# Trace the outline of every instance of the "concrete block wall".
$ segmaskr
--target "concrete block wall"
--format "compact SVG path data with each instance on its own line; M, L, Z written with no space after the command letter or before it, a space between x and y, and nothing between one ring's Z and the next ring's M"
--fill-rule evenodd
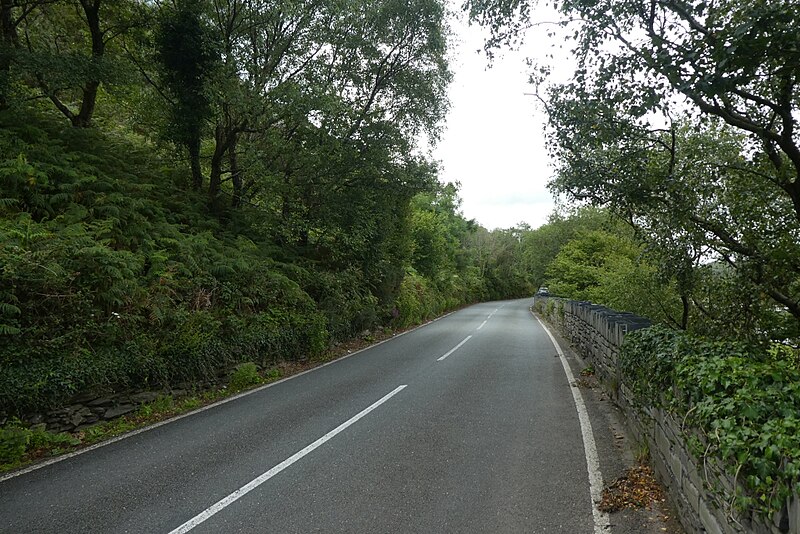
M621 313L595 304L552 297L535 297L534 309L549 322L556 327L585 361L593 366L600 380L626 415L629 429L640 443L647 444L654 469L667 490L685 529L690 533L727 534L751 533L756 534L800 534L800 500L796 497L788 502L785 508L769 521L738 515L732 505L736 480L723 469L721 459L707 458L699 461L690 451L686 440L687 430L670 412L657 408L637 405L632 394L622 379L617 366L617 358L626 334L651 325L650 320L628 313Z

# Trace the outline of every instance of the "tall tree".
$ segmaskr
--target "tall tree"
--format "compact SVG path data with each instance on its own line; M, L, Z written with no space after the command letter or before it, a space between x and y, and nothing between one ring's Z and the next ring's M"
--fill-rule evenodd
M173 8L167 8L160 21L157 40L158 56L162 67L165 84L173 98L170 107L171 118L169 136L179 144L185 146L188 151L194 188L200 191L203 180L200 155L203 132L210 114L209 81L218 62L218 55L211 42L211 33L203 18L201 0L179 0Z

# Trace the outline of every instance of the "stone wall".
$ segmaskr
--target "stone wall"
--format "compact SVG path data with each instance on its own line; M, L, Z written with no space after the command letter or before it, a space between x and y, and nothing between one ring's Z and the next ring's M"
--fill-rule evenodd
M134 391L103 395L83 395L72 399L63 407L41 414L32 414L24 417L25 422L35 425L43 425L46 430L53 432L73 432L83 430L100 422L107 421L132 413L145 404L153 402L161 396L170 396L175 399L185 394L185 390L164 390L160 391Z
M534 306L537 312L557 328L584 360L594 367L599 378L626 416L629 428L639 442L647 444L654 469L669 493L684 527L690 533L728 534L741 533L768 534L800 534L800 499L794 498L769 522L735 513L732 505L736 484L735 477L725 471L720 460L715 458L696 459L689 451L686 441L686 432L679 420L665 410L635 405L632 395L621 377L616 363L620 348L627 333L650 325L650 321L629 313L621 313L587 302L573 301L551 297L536 297Z
M220 370L215 378L202 382L185 382L176 384L172 387L155 390L144 390L140 389L114 392L87 393L81 394L67 401L63 406L45 413L25 414L21 420L30 425L40 425L45 429L52 432L74 432L84 430L93 425L129 414L154 401L160 397L170 397L177 400L191 393L196 393L222 387L230 381L231 374L244 364L240 364ZM0 413L0 426L6 422L7 416Z

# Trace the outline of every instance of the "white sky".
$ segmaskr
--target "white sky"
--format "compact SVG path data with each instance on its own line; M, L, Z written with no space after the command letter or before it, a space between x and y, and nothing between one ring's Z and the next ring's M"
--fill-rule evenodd
M545 115L535 96L524 95L535 90L528 82L526 57L543 58L551 49L552 41L545 36L545 29L541 27L530 30L523 50L498 52L491 68L487 68L487 56L476 52L483 47L485 33L480 27L469 26L462 20L452 20L455 39L450 58L454 79L449 90L451 108L442 138L431 154L442 163L441 182L461 182L462 214L489 229L508 228L524 222L535 228L544 223L554 206L554 199L545 186L553 172L545 148L544 133Z

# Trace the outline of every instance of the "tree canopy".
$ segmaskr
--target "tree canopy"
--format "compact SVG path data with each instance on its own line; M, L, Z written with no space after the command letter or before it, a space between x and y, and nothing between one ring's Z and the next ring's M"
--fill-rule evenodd
M657 254L663 275L675 278L685 306L694 305L699 313L710 312L701 301L703 273L711 262L721 262L747 294L772 300L771 306L787 311L800 322L800 155L796 119L800 106L798 49L794 29L800 21L800 8L787 2L687 2L671 0L571 1L555 2L564 19L561 25L570 35L577 68L569 82L559 84L537 76L540 97L547 112L549 148L558 168L550 188L575 202L607 207L634 225ZM489 24L494 36L489 47L521 37L529 25L534 4L519 0L467 1L465 5L475 19Z

